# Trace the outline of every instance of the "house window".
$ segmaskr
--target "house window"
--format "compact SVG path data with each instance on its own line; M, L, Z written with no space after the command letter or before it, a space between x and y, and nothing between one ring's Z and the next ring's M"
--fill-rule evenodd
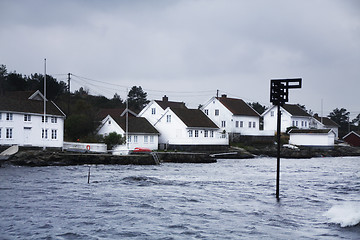
M240 128L243 128L244 124L243 121L240 121Z
M208 137L208 131L206 130L204 130L204 137Z
M137 143L138 141L138 136L134 136L134 143Z
M24 121L26 122L30 122L31 120L31 115L29 115L25 114L24 117Z
M154 136L150 136L150 143L154 143Z
M13 137L13 129L11 128L6 128L6 139L12 139Z
M0 127L0 140L2 136L1 131L2 129Z
M294 122L297 124L294 126L298 127L298 121Z
M44 122L44 116L42 116L42 122ZM47 118L46 116L45 121L48 122L48 117Z
M13 113L6 113L6 120L8 121L12 121L13 119Z
M57 123L57 118L55 117L51 117L51 123Z
M128 136L128 143L131 143L131 136Z
M188 136L191 137L193 137L193 130L189 130L188 132Z
M239 121L236 121L235 123L235 127L238 128L239 128Z
M2 113L0 111L0 120L2 120Z
M226 121L221 121L221 127L226 127Z
M214 136L214 131L210 131L210 137L213 138Z
M270 113L272 118L273 116L274 118L274 111L272 111Z
M152 113L151 111L152 115L154 115L156 114L156 108L153 108L151 109Z
M167 122L171 122L171 115L167 115Z
M215 116L219 116L219 109L215 109Z
M209 114L209 110L207 109L205 109L205 114L208 115Z
M48 137L48 136L47 133L48 135L48 131L46 128L44 132L44 129L42 129L42 139L45 139L43 138L47 139ZM45 137L44 135L45 133Z
M253 128L256 128L256 122L253 122Z
M195 137L199 137L199 131L197 130L195 130Z
M249 122L249 128L253 127L252 126L252 122Z
M144 143L148 143L148 136L144 136Z
M307 121L305 121L305 127L307 127Z
M294 127L295 125L295 121L293 119L292 124Z
M110 121L109 119L108 124L111 124L111 120Z
M57 130L56 129L52 129L51 132L51 139L57 139Z

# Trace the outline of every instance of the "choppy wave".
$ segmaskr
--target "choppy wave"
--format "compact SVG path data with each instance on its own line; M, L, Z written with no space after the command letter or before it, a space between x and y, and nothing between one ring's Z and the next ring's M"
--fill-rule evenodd
M331 223L340 224L341 227L350 227L358 225L360 225L360 204L358 201L357 203L351 202L347 202L342 204L332 206L325 214L326 217L328 217Z

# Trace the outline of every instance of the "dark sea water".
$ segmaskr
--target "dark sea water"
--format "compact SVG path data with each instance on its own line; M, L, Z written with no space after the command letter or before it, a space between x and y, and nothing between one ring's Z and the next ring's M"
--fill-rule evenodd
M87 184L88 166L51 167L20 167L6 166L0 169L0 239L360 239L360 158L281 159L280 202L275 197L276 158L258 158L244 160L221 160L213 164L186 164L164 163L159 166L133 166L105 165L91 166L90 184Z

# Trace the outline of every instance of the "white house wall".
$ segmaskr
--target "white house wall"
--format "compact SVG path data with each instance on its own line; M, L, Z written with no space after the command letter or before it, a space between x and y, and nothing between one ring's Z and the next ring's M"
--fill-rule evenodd
M38 114L26 113L12 113L12 120L6 120L6 112L1 112L0 125L0 145L17 145L21 146L46 147L53 147L60 148L63 146L64 132L64 117L46 115L48 120L45 124L45 128L47 131L47 138L45 139L42 138L42 129L44 128L44 124L42 120L43 115ZM6 129L12 129L12 138L6 138ZM30 115L31 121L24 121L24 115ZM56 118L56 123L51 121L51 117ZM56 131L56 134L52 134L52 131Z
M290 134L290 138L289 143L294 145L305 146L334 146L335 134L331 132L332 133L326 134Z
M145 108L139 113L139 117L143 117L145 118L153 125L162 117L165 111L162 107L160 107L155 101L151 101L148 106ZM153 110L154 108L155 112L154 114Z
M157 134L134 134L130 133L128 135L129 149L133 149L137 147L141 147L148 148L152 150L157 150L158 148L158 143L159 139ZM121 134L124 138L126 135L125 130L124 130L109 116L102 121L102 127L98 130L98 134L101 135L105 136L111 133L112 132L116 132L117 134Z
M260 132L259 127L259 117L253 116L243 116L235 115L228 109L217 99L213 98L210 102L201 109L221 130L221 131L225 130L226 132L239 133L243 135L259 135ZM218 111L219 114L217 115L214 113ZM225 128L224 126L225 123Z
M228 137L223 138L218 129L194 128L188 128L177 116L171 109L168 109L163 118L155 124L155 128L156 127L160 133L159 142L161 144L186 145L228 145ZM171 115L171 122L167 122L167 115ZM192 137L189 137L189 130L193 131ZM214 131L213 137L210 137L210 131ZM195 133L196 129L198 132L198 137L195 137ZM205 131L208 131L208 137L205 137Z
M310 127L310 118L308 117L295 116L291 116L288 112L282 109L281 110L282 113L281 118L281 132L285 132L289 127L294 126L298 127L300 129L309 129ZM266 131L272 131L276 132L277 130L277 107L274 107L268 111L263 117L264 129Z

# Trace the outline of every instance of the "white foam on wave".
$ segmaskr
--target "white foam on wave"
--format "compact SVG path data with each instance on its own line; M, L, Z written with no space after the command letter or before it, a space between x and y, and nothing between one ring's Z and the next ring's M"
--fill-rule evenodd
M351 202L346 202L344 203L339 205L335 205L328 210L324 215L329 218L330 222L338 224L342 227L349 227L354 226L360 223L360 204L358 201L357 203Z

